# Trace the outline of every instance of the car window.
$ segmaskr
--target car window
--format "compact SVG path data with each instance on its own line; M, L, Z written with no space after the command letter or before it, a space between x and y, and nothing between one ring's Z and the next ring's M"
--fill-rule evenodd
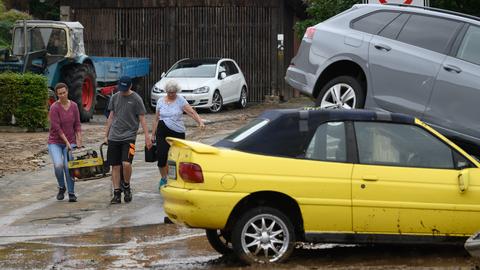
M226 61L228 70L227 75L233 75L238 73L239 72L236 66L233 62L229 61Z
M309 144L306 150L305 158L310 159L326 161L335 161L344 162L347 160L346 147L345 130L345 126L343 122L330 122L322 124L318 127Z
M363 164L386 165L409 167L436 168L450 169L454 168L452 151L450 147L426 131L419 127L411 125L389 123L373 122L355 122L355 131L357 142L359 158L359 162Z
M397 17L384 28L379 34L381 36L392 39L396 39L398 35L398 34L407 20L409 18L410 14L403 14Z
M448 45L462 24L458 22L454 21L430 16L412 15L407 22L398 36L399 41L441 53L445 53Z
M383 28L399 14L398 12L389 12L384 11L380 12L375 12L370 14L366 16L361 17L353 21L351 27L354 29L372 34L376 34Z
M470 26L466 33L458 51L456 57L466 61L471 62L476 64L480 64L480 27Z
M188 61L183 61L178 63L170 70L166 76L168 78L177 77L189 77L204 78L215 77L216 64L212 63L205 63L197 61L192 61L186 60Z
M246 125L237 130L225 138L225 140L228 140L234 142L238 142L245 139L246 138L266 125L270 121L267 119L254 119Z

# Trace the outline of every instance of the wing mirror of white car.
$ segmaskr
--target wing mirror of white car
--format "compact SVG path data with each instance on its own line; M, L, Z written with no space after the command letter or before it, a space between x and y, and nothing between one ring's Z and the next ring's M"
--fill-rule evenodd
M166 73L165 75L165 72L162 72L161 77L161 78L165 77Z
M219 76L219 79L223 80L224 79L227 77L226 72L222 71Z

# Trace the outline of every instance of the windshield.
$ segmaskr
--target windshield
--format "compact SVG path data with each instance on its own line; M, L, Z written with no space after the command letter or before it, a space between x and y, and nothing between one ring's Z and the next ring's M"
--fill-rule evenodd
M32 52L42 50L47 50L48 53L52 55L66 55L68 51L67 48L67 44L66 33L64 29L59 28L37 27L28 28L27 33L27 51ZM24 45L25 41L23 33L24 31L23 27L19 27L14 30L13 47L13 53L19 56L24 55L25 51L25 47Z
M187 61L183 61L176 64L165 77L171 78L176 77L176 78L181 77L208 78L215 77L216 67L216 63L207 63Z

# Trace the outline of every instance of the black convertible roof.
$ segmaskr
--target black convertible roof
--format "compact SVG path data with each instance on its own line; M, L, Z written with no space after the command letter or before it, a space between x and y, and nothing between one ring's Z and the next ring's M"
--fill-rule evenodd
M361 121L371 121L388 122L414 125L415 118L404 114L378 112L365 110L330 110L314 108L304 108L302 109L279 109L266 111L254 120L242 128L216 143L215 146L229 148L247 152L257 153L278 156L296 156L304 147L316 130L318 126L326 122ZM248 134L242 139L238 139L239 134ZM261 125L259 129L255 129L255 125ZM262 122L268 119L268 123ZM247 130L253 127L252 131Z
M415 118L408 115L397 113L381 112L366 110L330 110L306 107L308 108L296 109L279 109L266 111L258 117L271 119L271 120L287 116L293 116L297 114L300 116L300 119L305 119L312 118L319 119L320 122L335 121L372 121L393 122L397 123L414 124Z

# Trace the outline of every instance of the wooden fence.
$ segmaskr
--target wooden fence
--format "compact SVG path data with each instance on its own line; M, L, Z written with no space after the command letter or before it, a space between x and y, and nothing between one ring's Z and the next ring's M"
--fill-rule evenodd
M185 6L175 5L140 7L89 7L84 5L71 8L70 20L81 22L85 28L84 37L87 54L96 56L147 57L152 61L151 74L146 78L144 90L148 96L154 83L160 79L160 75L179 59L203 57L223 57L235 59L245 75L250 90L248 98L249 102L262 102L265 95L279 94L278 89L286 88L283 79L287 63L277 50L277 33L279 33L279 1L250 1L250 3L263 3L258 5L254 4L244 5L213 5L201 6L189 5ZM291 95L291 91L284 91L283 95L287 98Z

